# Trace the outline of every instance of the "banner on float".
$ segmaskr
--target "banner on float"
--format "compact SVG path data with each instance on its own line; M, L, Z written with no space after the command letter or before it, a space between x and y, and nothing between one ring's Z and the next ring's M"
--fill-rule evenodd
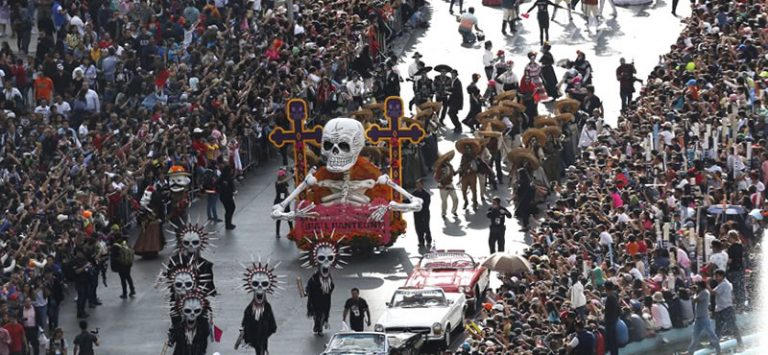
M300 236L312 235L316 231L330 235L332 231L336 236L346 236L353 239L357 236L378 236L381 245L387 245L391 238L391 212L387 211L381 221L370 220L371 213L378 207L385 206L389 203L382 199L378 199L368 204L358 205L344 204L316 205L312 212L316 212L319 216L312 218L296 218L295 233ZM300 201L297 207L299 209L309 204L309 201Z

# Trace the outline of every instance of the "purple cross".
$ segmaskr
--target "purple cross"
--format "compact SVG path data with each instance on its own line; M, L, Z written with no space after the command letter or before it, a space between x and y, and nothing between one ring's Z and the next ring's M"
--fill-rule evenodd
M426 135L423 129L415 125L405 128L400 128L400 121L403 116L403 100L399 97L388 97L385 101L385 116L388 120L389 124L387 128L383 128L376 124L372 125L366 132L368 140L375 144L386 139L391 139L395 145L399 145L401 141L409 141L415 144L421 141Z
M290 99L286 105L287 117L290 125L290 129L286 130L281 127L277 127L269 134L269 139L275 146L279 148L288 143L303 145L304 142L311 141L321 144L322 137L322 128L319 126L315 126L310 129L305 128L305 123L307 119L307 103L300 99Z

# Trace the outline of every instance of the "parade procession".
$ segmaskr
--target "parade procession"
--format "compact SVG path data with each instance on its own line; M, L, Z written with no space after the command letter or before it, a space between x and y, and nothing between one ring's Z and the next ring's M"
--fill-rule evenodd
M216 0L196 1L0 0L0 206L0 355L160 354L165 355L451 354L474 355L761 354L768 329L759 321L768 315L768 250L763 242L768 178L768 3L757 1L567 0Z

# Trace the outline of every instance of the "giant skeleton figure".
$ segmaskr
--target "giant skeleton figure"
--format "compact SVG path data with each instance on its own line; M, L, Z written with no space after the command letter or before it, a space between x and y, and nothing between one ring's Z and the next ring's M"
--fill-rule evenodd
M343 237L336 241L333 238L333 233L327 238L321 233L320 237L306 238L310 245L309 251L305 252L301 259L306 260L302 266L309 268L315 266L317 269L307 282L305 292L308 298L307 303L307 316L314 319L313 331L317 336L323 336L323 328L328 329L329 325L328 323L331 306L331 296L335 287L330 272L331 268L341 269L341 265L346 263L340 260L340 256L346 256L345 249L349 247L341 247L339 243L344 239Z
M175 320L169 330L168 337L168 345L174 348L173 355L205 355L210 334L210 326L209 322L211 314L210 304L206 298L205 292L198 289L188 292L174 301L171 310L171 318Z
M350 180L350 171L356 163L365 143L365 134L363 126L359 121L349 118L336 118L329 121L323 129L322 144L322 154L327 160L326 168L329 172L343 174L343 178L339 180L319 180L313 175L316 171L315 166L310 170L306 177L287 198L278 204L274 205L271 215L273 219L290 220L297 218L309 218L316 217L317 213L312 211L316 204L313 203L293 211L285 212L285 208L301 193L313 186L324 187L330 189L332 193L322 199L322 204L343 204L364 205L371 202L365 192L377 185L386 185L401 194L409 203L391 201L386 205L371 207L371 220L382 221L386 213L390 210L401 212L411 212L420 211L422 207L422 200L414 196L390 179L389 175L383 174L376 179L358 180Z
M253 298L245 308L241 325L240 336L235 346L236 350L242 342L254 348L256 355L265 355L268 351L268 338L277 331L277 327L274 315L270 304L267 300L267 294L273 294L278 287L278 276L273 272L276 266L270 266L269 262L263 263L259 260L258 262L253 262L250 266L246 268L243 279L244 283L243 288L253 294Z

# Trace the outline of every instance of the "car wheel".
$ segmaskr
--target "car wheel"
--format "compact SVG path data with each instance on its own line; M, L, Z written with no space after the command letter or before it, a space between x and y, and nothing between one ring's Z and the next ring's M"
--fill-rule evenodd
M451 345L451 331L450 324L448 324L444 330L445 334L444 335L444 345L445 349L443 350L449 350Z

